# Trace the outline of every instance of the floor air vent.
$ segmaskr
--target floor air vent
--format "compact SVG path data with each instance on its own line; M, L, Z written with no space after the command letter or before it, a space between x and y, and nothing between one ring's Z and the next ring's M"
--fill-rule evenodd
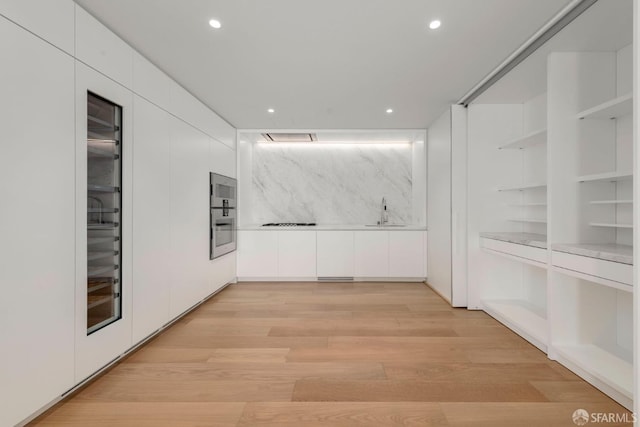
M337 282L352 281L355 279L352 277L317 277L318 282L319 281L332 282Z

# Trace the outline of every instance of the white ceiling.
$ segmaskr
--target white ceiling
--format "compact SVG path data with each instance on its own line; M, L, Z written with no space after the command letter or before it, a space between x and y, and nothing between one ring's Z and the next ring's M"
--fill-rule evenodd
M555 36L474 101L478 103L522 103L546 91L547 57L552 52L590 51L616 51L632 43L633 35L633 0L600 0L593 5Z
M75 0L82 6L206 104L237 128L342 129L384 129L425 128L445 110L446 106L456 101L567 4L566 0L253 0ZM442 27L436 31L428 30L428 23L433 17L442 20ZM210 28L207 21L214 17L223 22L220 31ZM384 113L388 107L395 109L392 115ZM266 113L270 106L276 110L275 114Z

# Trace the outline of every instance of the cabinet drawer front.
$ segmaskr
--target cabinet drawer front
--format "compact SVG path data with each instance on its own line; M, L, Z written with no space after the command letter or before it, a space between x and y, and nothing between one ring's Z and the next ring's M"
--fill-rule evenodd
M546 263L546 250L541 248L506 242L492 239L482 238L481 243L482 247L496 251L501 252L515 256L528 259L542 263Z
M571 254L554 251L552 253L552 264L555 266L610 280L631 285L633 282L633 266L631 265Z

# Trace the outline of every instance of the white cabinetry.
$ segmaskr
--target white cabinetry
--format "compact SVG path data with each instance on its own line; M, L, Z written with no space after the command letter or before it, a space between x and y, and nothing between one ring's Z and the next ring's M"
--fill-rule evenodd
M53 44L55 46L72 55L74 52L74 26L75 4L72 0L60 0L56 1L44 0L3 0L0 5L0 14L6 17Z
M535 345L629 409L633 407L634 350L634 300L638 300L633 281L634 164L632 77L632 37L629 17L631 1L597 4L589 13L606 13L610 22L601 27L602 40L616 34L606 49L585 40L573 53L564 42L558 42L559 50L554 52L554 39L548 42L549 55L532 56L473 102L468 108L469 162L469 307L483 309ZM544 74L531 79L534 70L544 70Z
M133 52L133 89L136 94L155 104L159 107L167 111L171 111L172 107L171 88L174 83L170 78L139 53Z
M389 231L389 277L396 278L422 278L426 276L425 271L426 260L425 247L426 232L422 231Z
M355 277L389 277L389 231L375 231L355 231L355 252L354 256L355 264Z
M0 213L0 246L2 297L0 301L0 392L0 425L7 426L15 425L74 385L74 276L75 254L74 250L75 152L73 59L40 39L0 17L0 50L3 56L0 71L0 112L2 119L2 154L0 158L0 194L2 206ZM3 14L8 6L14 7L27 2L16 1L1 5Z
M323 231L318 233L317 238L317 273L318 277L354 277L354 231Z
M83 9L76 5L76 58L128 88L133 88L133 49Z
M234 178L236 177L236 151L228 146L215 139L211 138L211 148L212 160L211 164L212 170L210 171L223 175Z
M101 74L79 62L76 62L76 217L76 343L76 381L81 381L128 349L132 344L132 296L132 267L131 263L132 247L132 192L133 114L133 96L130 91ZM121 295L121 318L105 327L87 335L87 200L87 138L88 130L87 95L89 91L114 103L122 108L122 117L120 149L121 154L122 176L121 183L122 201L120 217L122 222L121 229L122 236L120 261Z
M169 114L140 97L134 96L134 141L133 192L134 196L133 217L133 239L135 243L133 250L133 341L138 342L165 324L169 321L169 303L172 259L167 239L168 228L171 223L170 209L166 202L170 199L171 181L170 177L171 163L170 131L172 122Z
M172 118L171 145L171 174L170 200L171 220L170 241L172 264L171 297L170 314L172 318L180 314L201 300L211 292L212 283L207 273L209 257L209 200L206 196L209 192L209 156L210 150L209 137L198 130L180 120Z
M284 230L278 232L278 276L288 278L303 278L316 277L316 231L302 231Z
M265 230L240 230L238 233L238 243L237 247L238 257L238 277L243 278L265 278L278 276L278 232Z

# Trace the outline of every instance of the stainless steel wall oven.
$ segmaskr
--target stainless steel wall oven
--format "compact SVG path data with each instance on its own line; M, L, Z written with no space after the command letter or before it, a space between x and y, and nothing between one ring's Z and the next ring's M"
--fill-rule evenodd
M235 179L214 173L210 173L210 260L236 250L237 228L237 215L236 192L237 187Z

